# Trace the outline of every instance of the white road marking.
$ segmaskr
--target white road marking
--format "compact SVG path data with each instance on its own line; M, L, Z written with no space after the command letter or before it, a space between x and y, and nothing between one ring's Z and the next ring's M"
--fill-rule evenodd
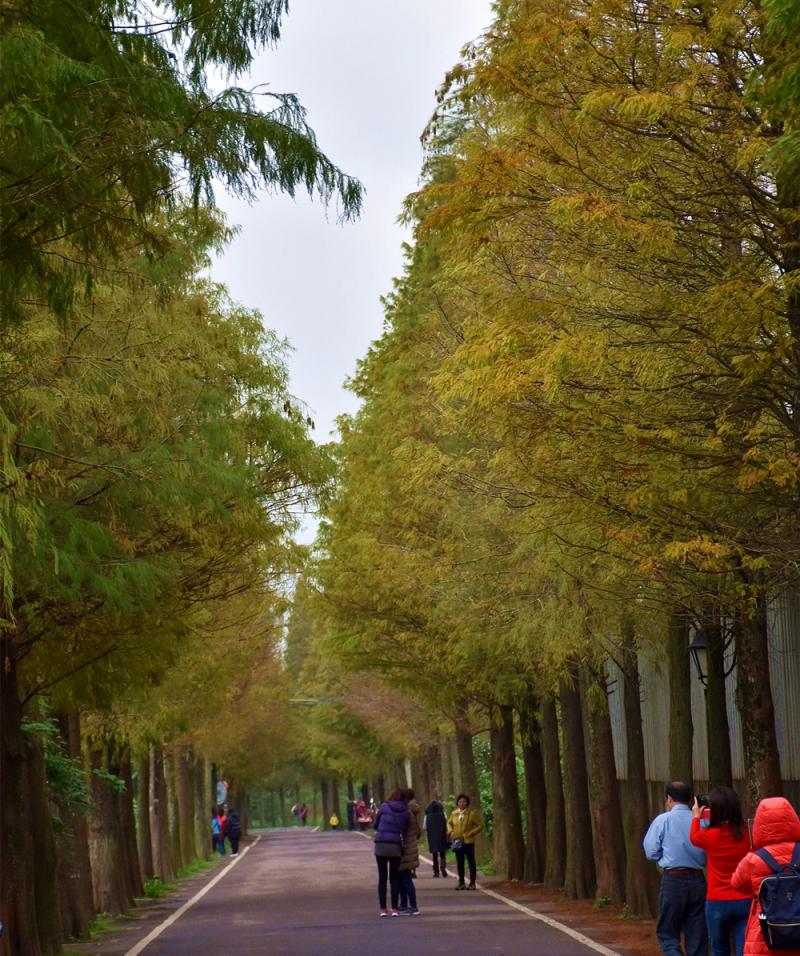
M146 936L125 953L124 956L137 956L152 942L179 919L182 915L205 895L236 865L240 862L249 851L253 847L261 840L260 834L256 839L243 850L236 859L232 861L218 874L196 894L165 920L157 926Z

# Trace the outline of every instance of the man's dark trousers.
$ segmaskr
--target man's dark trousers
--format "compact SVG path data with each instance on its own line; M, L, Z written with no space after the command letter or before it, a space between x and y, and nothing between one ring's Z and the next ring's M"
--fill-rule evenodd
M707 956L707 930L704 913L706 892L706 881L702 870L675 872L667 870L662 877L659 901L659 915L657 927L657 936L663 956L684 956L679 940L683 931L686 956Z

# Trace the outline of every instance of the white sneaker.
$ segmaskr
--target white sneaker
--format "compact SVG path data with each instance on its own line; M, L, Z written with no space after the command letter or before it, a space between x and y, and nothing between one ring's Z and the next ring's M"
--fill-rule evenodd
M230 854L232 858L234 858L239 856L239 854L238 852Z

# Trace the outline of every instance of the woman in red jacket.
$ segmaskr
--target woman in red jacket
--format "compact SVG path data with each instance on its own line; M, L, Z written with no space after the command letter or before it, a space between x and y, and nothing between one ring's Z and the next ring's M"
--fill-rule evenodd
M701 826L702 809L696 797L693 804L690 842L706 851L707 885L705 915L713 956L730 956L730 937L734 938L736 956L742 956L746 927L750 906L750 895L732 889L731 878L739 862L749 850L749 840L738 795L730 787L718 786L709 793L710 822L706 828Z
M753 829L753 849L766 848L779 864L790 862L796 843L800 842L800 819L787 799L780 797L762 799L756 812ZM755 898L763 878L773 873L768 864L751 851L738 864L731 881L733 888ZM771 952L764 941L759 922L759 904L754 898L747 925L744 950L745 956L770 956Z

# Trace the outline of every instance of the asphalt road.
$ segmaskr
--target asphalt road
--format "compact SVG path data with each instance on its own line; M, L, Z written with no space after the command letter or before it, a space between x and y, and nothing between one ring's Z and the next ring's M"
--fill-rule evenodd
M430 866L422 864L416 884L420 916L378 918L377 877L371 842L355 832L314 833L303 829L267 832L219 882L142 950L144 956L227 956L231 954L292 954L296 956L426 956L436 954L467 956L542 954L549 956L589 956L593 949L527 914L481 892L454 892L455 879L433 879Z

